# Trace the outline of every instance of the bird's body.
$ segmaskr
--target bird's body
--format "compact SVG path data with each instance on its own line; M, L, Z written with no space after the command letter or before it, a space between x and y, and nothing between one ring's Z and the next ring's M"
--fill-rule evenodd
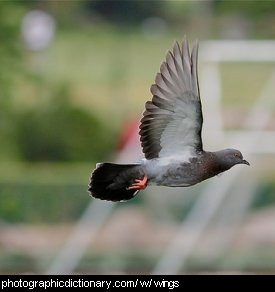
M181 157L174 156L157 159L147 160L141 164L144 170L144 174L147 176L150 183L149 184L162 186L177 187L185 187L193 185L198 183L206 179L216 175L220 173L221 169L217 162L213 153L207 152L202 152L196 156L192 157L187 160Z
M191 186L227 170L237 164L249 164L242 156L240 151L233 149L226 149L215 152L208 152L204 150L201 135L203 120L197 72L198 44L196 43L190 56L187 40L183 40L182 47L176 42L172 50L167 53L165 62L161 63L160 72L156 74L155 83L150 87L153 95L152 101L148 101L145 106L145 111L141 120L140 131L141 143L145 157L140 163L127 165L120 165L108 163L102 163L98 164L91 177L89 188L91 195L99 199L115 201L127 200L135 196L138 191L143 189L148 185L153 185L173 187L184 187Z

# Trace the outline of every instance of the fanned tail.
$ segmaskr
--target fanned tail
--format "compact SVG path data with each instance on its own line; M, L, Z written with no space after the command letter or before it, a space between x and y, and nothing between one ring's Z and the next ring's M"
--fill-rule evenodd
M93 197L103 200L114 201L121 201L128 200L134 197L138 192L137 190L133 189L128 189L135 180L143 177L142 167L138 164L134 164L124 165L109 163L98 163L96 169L92 173L88 190Z

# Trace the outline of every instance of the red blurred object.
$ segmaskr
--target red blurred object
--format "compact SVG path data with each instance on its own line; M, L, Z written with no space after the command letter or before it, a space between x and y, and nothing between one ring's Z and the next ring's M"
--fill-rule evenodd
M118 150L120 150L124 149L126 145L133 142L134 143L138 143L139 139L139 127L140 123L139 119L135 119L125 123L122 128L121 134L117 146Z

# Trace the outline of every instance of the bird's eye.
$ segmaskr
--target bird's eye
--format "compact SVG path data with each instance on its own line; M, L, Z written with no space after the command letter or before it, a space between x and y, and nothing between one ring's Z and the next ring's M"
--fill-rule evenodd
M239 153L235 153L234 155L236 158L240 158L240 154Z

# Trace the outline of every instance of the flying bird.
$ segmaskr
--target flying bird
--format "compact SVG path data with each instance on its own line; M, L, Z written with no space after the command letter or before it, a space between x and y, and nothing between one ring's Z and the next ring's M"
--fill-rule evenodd
M167 53L165 61L160 65L160 72L156 74L155 83L151 86L152 100L146 102L139 133L142 149L145 156L139 163L123 165L110 163L98 163L92 173L88 190L94 198L111 201L123 201L133 198L139 191L144 189L149 185L154 185L172 187L186 187L191 186L228 170L235 165L240 164L250 165L243 157L240 151L233 149L226 149L214 152L204 151L201 134L203 121L202 108L199 89L197 65L198 61L198 41L194 45L190 55L189 46L185 37L181 46L177 41L171 50Z

